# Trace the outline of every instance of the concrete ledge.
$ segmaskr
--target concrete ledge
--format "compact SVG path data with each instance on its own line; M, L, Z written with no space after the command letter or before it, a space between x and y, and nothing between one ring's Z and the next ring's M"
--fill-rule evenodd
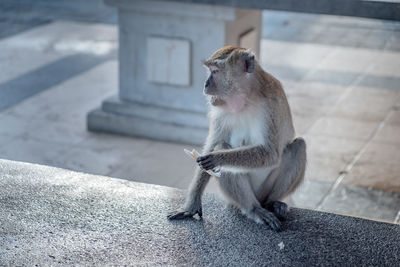
M211 195L206 195L203 204L205 218L201 221L192 220L176 222L168 222L165 215L178 207L183 200L183 192L175 189L80 173L49 167L5 160L0 160L0 263L7 266L72 264L89 265L176 265L201 266L205 265L264 266L323 266L327 265L348 266L397 266L400 260L400 226L396 225L308 210L293 209L288 220L283 225L283 232L276 233L263 226L251 222L231 209L225 209L223 203ZM282 241L284 245L283 250L278 246Z

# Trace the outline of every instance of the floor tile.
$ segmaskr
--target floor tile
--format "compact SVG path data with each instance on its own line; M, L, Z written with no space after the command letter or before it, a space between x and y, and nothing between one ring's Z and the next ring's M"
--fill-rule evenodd
M294 193L294 194L290 196L288 202L290 206L299 207L299 208L316 209L317 205L321 202L323 198L328 192L332 185L332 183L327 182L323 182L306 179Z
M110 176L117 177L142 182L173 186L176 184L181 184L181 180L185 180L190 181L193 176L193 173L196 165L195 161L185 154L183 150L185 148L191 148L191 146L168 143L156 142L152 142L150 146L143 150L138 155L132 155L128 162L126 159L121 165L117 166L114 170L110 172ZM201 151L198 147L197 150Z
M400 77L400 71L399 73L400 65L400 50L396 51L398 52L390 51L378 51L380 52L376 54L375 53L373 62L372 67L367 70L367 74L372 74L376 76L380 76L395 77L397 78ZM397 40L400 41L400 39ZM400 46L397 47L400 48Z
M0 40L0 49L3 51L0 55L0 61L8 68L2 68L2 72L0 72L0 83L4 83L28 72L36 69L46 65L61 58L63 55L55 53L34 53L30 50L26 50L16 49L13 47L5 47L4 41ZM26 59L29 59L30 63L26 64Z
M360 160L357 162L368 164L373 162L391 164L391 163L395 164L400 162L400 153L398 153L400 150L400 145L392 144L387 144L375 142L371 142L367 146L365 151L361 156Z
M130 137L104 133L91 132L87 132L87 135L83 141L78 144L78 147L89 149L93 149L95 151L99 151L118 150L131 151L134 153L139 150L140 151L145 149L150 146L154 141L147 139Z
M0 149L3 146L7 145L15 139L16 137L11 135L1 134L0 135ZM1 115L0 117L1 119ZM0 156L1 158L1 154Z
M354 72L360 74L367 70L368 66L372 63L376 56L380 53L379 50L374 50L359 48L347 47L343 47L337 46L330 56L324 61L319 65L319 69L328 70L332 70L348 72Z
M28 122L22 118L18 118L12 115L0 114L0 134L14 136L19 136L23 135L26 131L25 129L27 128Z
M16 106L10 108L4 112L4 116L0 118L0 133L23 136L40 140L69 144L76 144L84 140L88 135L86 123L86 116L89 111L100 105L101 101L110 95L115 93L117 81L117 65L116 61L109 61L87 72L81 74L56 87L28 99ZM64 94L68 90L68 97Z
M355 139L363 141L367 140L371 138L373 133L378 126L380 122L372 121L362 121L350 119L343 117L327 116L322 118L313 125L307 133L314 135L319 135L334 136L340 138L348 138Z
M59 85L53 87L49 90L32 97L21 103L16 107L10 108L4 113L31 120L36 119L44 120L49 119L49 115L57 117L58 120L65 120L69 119L75 122L77 118L84 122L86 118L85 113L96 105L100 105L101 100L108 96L116 93L117 89L118 69L116 60L110 60L86 72L80 74Z
M66 168L77 171L105 175L109 175L113 171L121 168L122 163L134 165L136 157L140 157L140 153L146 148L147 143L142 144L138 143L131 149L118 149L114 148L106 149L101 149L98 147L91 148L83 147L76 147L72 148L66 153L64 157L66 160L64 164ZM144 164L140 169L148 170L149 166ZM117 177L121 179L126 177ZM136 173L132 173L134 176Z
M317 115L311 116L307 116L301 115L294 113L292 113L292 117L295 130L297 136L303 136L319 118Z
M329 115L360 121L382 121L393 107L400 94L398 91L360 87L353 88L335 107Z
M400 125L395 125L387 123L376 133L376 134L372 140L372 141L382 143L395 144L400 145Z
M260 61L264 63L268 70L268 64L283 65L293 66L298 67L305 67L311 70L336 49L329 46L315 44L305 43L292 43L279 41L267 40L261 40L261 52ZM283 50L286 53L282 53Z
M400 149L400 145L396 144L392 144L371 142L366 148L365 152L361 156L352 169L349 174L347 174L343 180L343 183L356 185L371 188L383 190L396 191L400 192Z
M400 193L380 191L378 190L370 190L353 186L339 185L325 200L321 206L320 210L337 213L350 215L387 221L389 222L393 222L399 210L400 204Z
M286 89L289 104L293 113L298 115L311 116L317 114L320 116L328 111L334 104L340 96L342 90L335 86L330 86L319 83L304 83L304 82L294 88Z
M69 146L55 143L39 141L30 139L16 138L18 139L13 140L7 145L0 147L0 158L13 160L34 163L52 166L65 168L66 167L65 163L69 160L63 156L68 152Z
M346 167L353 159L361 149L365 142L357 140L349 140L345 138L340 138L322 135L311 135L309 134L304 136L307 144L307 162L306 177L309 179L324 181L334 182L346 168Z
M331 156L335 156L342 159L347 162L351 161L354 157L361 149L364 146L365 142L360 140L356 140L338 137L334 137L323 135L318 135L308 134L304 136L307 143L307 150L312 154L318 157L323 157L324 155Z
M392 111L388 116L386 124L389 125L395 126L399 126L400 128L400 100L398 100L397 104L394 106Z

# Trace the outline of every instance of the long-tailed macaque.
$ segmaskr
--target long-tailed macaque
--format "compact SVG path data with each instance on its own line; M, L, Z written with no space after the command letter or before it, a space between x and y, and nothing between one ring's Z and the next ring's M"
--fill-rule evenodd
M229 202L238 208L247 216L256 222L268 224L273 230L280 230L281 222L287 215L288 207L282 200L295 190L303 180L306 163L306 144L302 138L296 138L290 110L287 99L280 82L270 74L264 71L258 63L251 51L243 48L228 46L217 50L204 64L210 71L210 75L205 84L204 92L209 99L211 110L209 114L210 120L210 130L203 151L203 156L197 157L198 167L189 190L187 200L182 210L168 216L169 219L183 219L196 215L202 216L201 196L211 176L203 170L219 170L221 176L217 178L221 190Z

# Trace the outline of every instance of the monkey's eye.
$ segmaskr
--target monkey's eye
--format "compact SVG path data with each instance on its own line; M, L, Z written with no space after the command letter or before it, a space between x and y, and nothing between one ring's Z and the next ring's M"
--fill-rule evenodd
M220 71L215 69L210 72L213 74L215 74L219 72Z

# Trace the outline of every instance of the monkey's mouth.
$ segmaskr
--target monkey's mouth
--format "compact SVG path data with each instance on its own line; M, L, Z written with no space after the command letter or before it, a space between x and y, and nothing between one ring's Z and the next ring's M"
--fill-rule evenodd
M212 97L211 95L210 102L213 106L219 106L227 104L226 103L225 101L222 97L214 95Z

